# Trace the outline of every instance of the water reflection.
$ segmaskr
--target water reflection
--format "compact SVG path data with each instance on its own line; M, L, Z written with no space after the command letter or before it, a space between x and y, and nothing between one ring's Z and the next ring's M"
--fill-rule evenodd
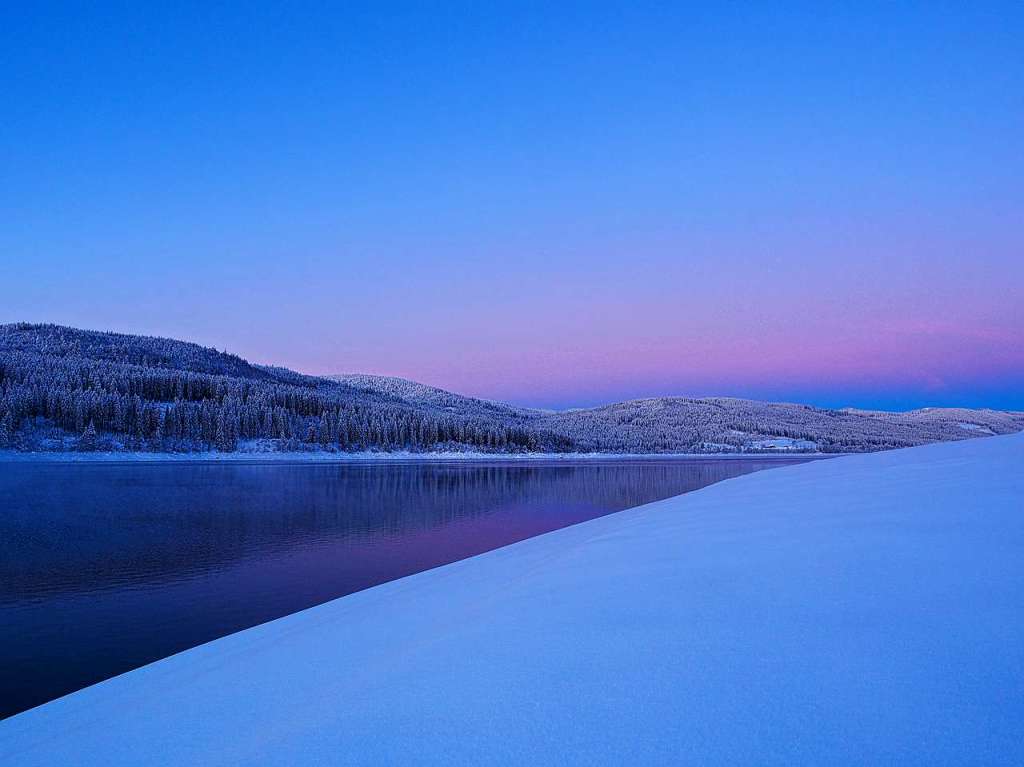
M1 717L211 639L365 588L590 518L700 488L716 481L787 462L778 459L610 462L577 464L226 464L0 464L0 645L5 671L0 692Z

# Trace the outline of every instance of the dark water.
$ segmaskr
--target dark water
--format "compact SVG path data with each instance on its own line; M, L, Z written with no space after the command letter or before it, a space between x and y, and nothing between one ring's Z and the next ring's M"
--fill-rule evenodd
M395 464L84 464L0 463L0 717L7 716L104 679L215 638L387 581L611 512L690 491L724 479L795 461L762 459L523 464L437 463Z

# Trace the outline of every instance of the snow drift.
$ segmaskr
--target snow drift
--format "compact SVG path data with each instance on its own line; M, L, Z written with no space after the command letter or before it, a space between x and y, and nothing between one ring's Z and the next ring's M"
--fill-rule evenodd
M1024 435L1012 435L817 462L734 479L694 493L611 515L375 588L233 635L99 684L0 723L0 762L8 765L467 764L1024 764L1024 442Z

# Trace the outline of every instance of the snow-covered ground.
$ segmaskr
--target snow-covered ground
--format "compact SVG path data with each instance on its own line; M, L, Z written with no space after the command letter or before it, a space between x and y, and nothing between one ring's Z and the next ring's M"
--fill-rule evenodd
M202 646L0 722L0 763L7 765L527 764L992 765L1024 762L1024 434L812 462L738 478L680 497L604 517L358 593Z
M808 440L801 440L789 438L774 438L770 439L752 440L747 443L750 448L757 449L769 449L781 451L813 451L817 447L815 443Z

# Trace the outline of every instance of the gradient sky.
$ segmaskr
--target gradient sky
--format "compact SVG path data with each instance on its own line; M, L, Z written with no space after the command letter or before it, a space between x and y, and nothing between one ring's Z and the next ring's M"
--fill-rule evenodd
M555 408L664 394L727 395L889 408L958 405L1024 408L1024 4L1014 3L773 3L604 3L204 4L5 4L0 23L0 321L40 321L183 338L313 374L352 371L399 375L475 395Z

